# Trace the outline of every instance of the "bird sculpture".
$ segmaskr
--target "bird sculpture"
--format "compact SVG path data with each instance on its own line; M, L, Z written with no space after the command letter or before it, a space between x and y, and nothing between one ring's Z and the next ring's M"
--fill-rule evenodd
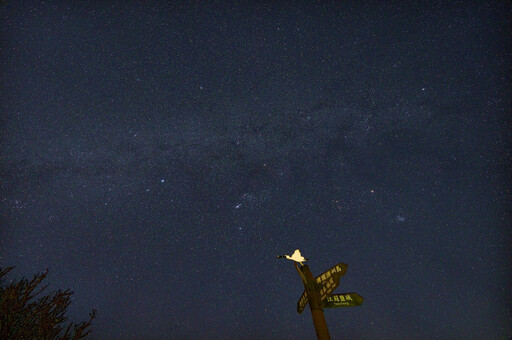
M303 261L307 261L307 259L302 256L299 249L296 249L292 256L288 255L279 255L276 257L281 258L285 258L291 260L292 260L301 264L302 267L303 265Z

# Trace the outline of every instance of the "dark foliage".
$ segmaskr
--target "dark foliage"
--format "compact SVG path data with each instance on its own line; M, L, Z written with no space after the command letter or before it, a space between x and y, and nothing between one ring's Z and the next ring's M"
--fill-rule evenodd
M90 327L97 311L92 310L89 321L78 324L70 323L64 331L63 324L68 319L65 315L67 308L71 302L69 297L74 293L68 289L64 291L59 290L44 296L37 297L48 285L41 287L41 282L47 277L48 269L43 273L34 275L34 279L30 280L24 278L18 281L14 281L5 286L5 275L15 267L8 267L4 269L0 268L0 339L14 339L18 340L31 339L59 339L66 340L83 338L91 332Z

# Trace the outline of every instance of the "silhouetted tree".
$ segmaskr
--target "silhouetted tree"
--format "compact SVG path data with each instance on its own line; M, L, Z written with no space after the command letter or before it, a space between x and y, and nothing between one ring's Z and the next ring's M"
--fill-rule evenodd
M13 281L8 285L4 285L4 276L15 267L8 267L4 269L0 268L0 339L14 339L18 340L31 339L60 339L64 340L79 339L88 335L92 330L87 330L91 325L97 310L92 310L89 321L78 324L70 323L62 336L63 328L63 323L67 321L66 310L71 303L70 296L74 293L68 289L64 291L59 290L44 296L36 297L49 286L40 287L41 282L47 277L48 269L43 273L35 275L31 282L24 278L18 281ZM69 333L73 326L73 334Z

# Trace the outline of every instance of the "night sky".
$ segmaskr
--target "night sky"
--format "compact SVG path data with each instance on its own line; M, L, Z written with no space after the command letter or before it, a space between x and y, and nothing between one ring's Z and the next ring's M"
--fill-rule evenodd
M188 2L124 1L5 1L0 7L0 267L17 266L8 276L16 279L49 269L49 290L71 288L75 293L68 313L71 322L85 321L93 307L98 310L90 339L315 339L309 307L300 315L295 308L304 286L291 261L276 258L300 248L315 276L341 261L349 265L335 293L356 292L366 299L361 307L324 309L332 339L508 339L512 334L511 193L512 4L507 1L430 1L426 2L356 1L250 1Z

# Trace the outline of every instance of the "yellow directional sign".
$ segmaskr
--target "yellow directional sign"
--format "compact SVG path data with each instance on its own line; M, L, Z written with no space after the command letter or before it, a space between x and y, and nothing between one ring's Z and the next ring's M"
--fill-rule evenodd
M332 267L314 279L319 288L320 296L321 301L324 301L330 293L332 293L339 284L340 278L347 272L348 265L343 263L339 263ZM301 296L297 304L297 310L299 314L303 311L308 302L307 294L306 289Z
M363 297L356 293L344 293L340 294L335 294L329 295L323 303L323 308L329 308L346 307L359 306L363 303L364 299Z
M317 283L321 285L320 294L320 298L323 302L331 292L332 293L339 283L341 276L345 275L346 271L347 271L348 265L343 263L339 263L325 272L319 275L316 279Z
M306 305L308 304L308 300L307 293L308 292L304 291L299 300L297 304L297 312L300 314L304 310Z

